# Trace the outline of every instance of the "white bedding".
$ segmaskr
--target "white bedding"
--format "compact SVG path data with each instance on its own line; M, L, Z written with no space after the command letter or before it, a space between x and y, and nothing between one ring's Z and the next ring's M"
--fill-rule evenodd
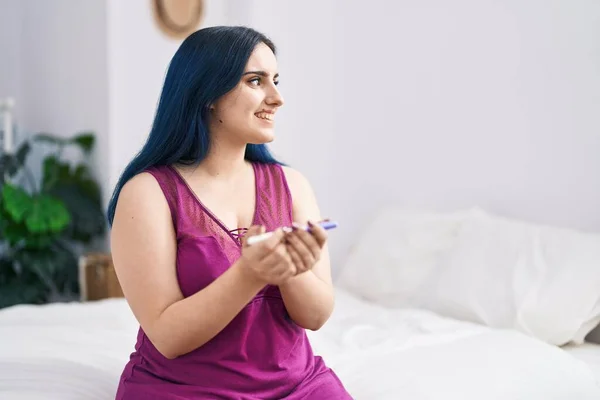
M600 383L600 344L590 343L585 343L581 345L569 345L562 348L571 355L587 364L591 368Z
M95 400L114 399L119 376L133 349L138 326L124 299L111 299L97 302L47 305L43 306L18 306L0 311L0 399L33 400L39 399L58 400L84 399Z
M308 332L314 348L337 373L356 399L402 399L421 400L444 399L478 400L513 399L542 400L574 399L585 400L600 399L600 388L591 369L587 365L560 349L516 332L495 330L469 323L443 318L429 312L417 310L388 310L360 300L338 289L336 310L327 325L318 332ZM123 299L92 303L39 306L20 306L0 311L0 398L19 400L32 399L113 399L121 370L133 348L137 325Z

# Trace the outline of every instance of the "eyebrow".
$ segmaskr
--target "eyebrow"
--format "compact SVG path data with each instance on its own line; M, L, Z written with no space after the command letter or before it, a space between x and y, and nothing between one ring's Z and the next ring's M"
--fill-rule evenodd
M248 71L244 73L243 72L243 76L251 74L255 74L263 77L267 77L270 75L266 72L261 70L256 70L258 71ZM279 77L279 73L277 73L272 77L275 79Z

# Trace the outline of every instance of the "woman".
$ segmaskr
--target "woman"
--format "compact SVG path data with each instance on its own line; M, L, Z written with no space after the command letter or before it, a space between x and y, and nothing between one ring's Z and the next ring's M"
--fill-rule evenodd
M313 222L320 218L318 205L308 182L298 171L279 165L264 145L273 140L274 115L284 102L276 87L278 78L274 44L260 33L245 27L210 27L194 33L184 41L171 61L148 142L124 171L109 206L112 252L119 281L129 304L140 325L136 348L123 372L116 399L350 399L350 395L320 357L314 356L304 329L318 330L332 313L334 301L325 231ZM244 239L268 230L277 232L267 240L248 247ZM312 224L311 232L280 229L293 223Z

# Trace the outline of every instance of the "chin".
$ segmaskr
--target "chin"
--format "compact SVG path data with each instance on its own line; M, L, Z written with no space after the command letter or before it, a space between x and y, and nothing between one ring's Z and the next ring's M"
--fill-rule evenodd
M261 133L253 135L250 139L249 137L248 143L253 144L266 144L272 142L275 138L275 136L273 132L261 132Z

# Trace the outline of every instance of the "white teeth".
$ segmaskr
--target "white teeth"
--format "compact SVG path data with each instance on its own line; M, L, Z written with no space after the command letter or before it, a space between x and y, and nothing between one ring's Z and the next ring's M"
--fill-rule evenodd
M260 113L256 113L255 116L257 116L259 118L268 120L272 121L274 116L273 115L273 114L261 112Z

